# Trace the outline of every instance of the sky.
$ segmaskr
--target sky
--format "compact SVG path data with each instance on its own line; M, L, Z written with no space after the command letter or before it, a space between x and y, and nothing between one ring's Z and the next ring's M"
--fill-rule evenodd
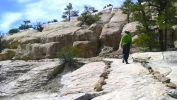
M100 11L104 8L103 7L109 4L116 5L122 5L125 0L0 0L0 32L2 33L6 33L11 29L17 28L22 24L24 24L23 20L29 20L31 21L30 25L34 25L38 22L42 22L40 23L51 21L54 19L56 19L59 21L63 20L61 17L64 11L65 11L64 8L70 3L72 4L73 8L73 10L79 10L80 12L79 14L83 12L84 6L85 5L93 7L99 11ZM132 0L135 1L137 0Z

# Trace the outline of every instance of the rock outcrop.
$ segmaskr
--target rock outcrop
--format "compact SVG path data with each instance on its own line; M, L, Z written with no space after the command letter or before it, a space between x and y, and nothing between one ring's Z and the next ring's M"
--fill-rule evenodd
M2 52L0 54L0 61L3 60L9 60L13 57L14 57L16 53L16 49L6 49L2 50Z
M62 67L62 64L64 63L57 61L59 60L53 60L46 61L48 60L42 60L33 62L19 61L13 61L7 60L9 61L4 61L0 62L0 98L3 97L10 97L17 94L30 92L34 91L42 86L48 82Z
M105 24L105 26L103 28L102 32L100 36L101 46L110 46L114 48L115 49L113 50L118 49L121 36L121 33L123 28L126 23L126 14L122 14L122 12L120 9L119 12L118 10L112 18L111 18L109 23Z
M8 35L3 38L5 39L7 44L6 47L10 49L16 49L15 56L13 56L9 58L6 57L4 53L0 54L0 60L10 59L12 58L18 60L42 59L47 58L55 58L57 57L56 53L62 49L63 47L67 47L76 46L81 52L81 56L84 57L93 57L98 55L102 47L105 46L113 47L114 50L118 48L118 46L123 28L126 23L126 14L123 14L121 10L120 10L118 6L109 6L111 7L107 8L99 13L103 13L99 16L102 18L97 22L93 24L90 26L82 27L78 27L79 21L77 21L77 18L73 18L70 22L60 22L50 23L43 25L44 28L42 32L39 32L36 30L31 29L22 31L18 33L12 35Z
M56 65L60 64L55 62L55 60L50 62L27 62L23 61L21 65L17 62L7 61L2 61L1 64L0 82L1 82L0 92L0 96L2 100L10 100L14 99L23 100L25 97L25 100L31 100L35 99L40 100L40 99L47 100L90 100L88 99L97 100L136 100L141 98L143 100L177 100L169 95L172 95L166 91L170 89L174 89L177 83L175 75L177 68L175 67L177 62L176 63L177 56L174 56L177 52L173 51L174 52L158 52L136 53L132 54L129 60L130 64L124 64L121 59L110 59L106 58L104 61L94 62L89 62L80 68L70 73L66 74L62 76L60 81L56 81L52 84L64 84L60 88L53 86L49 90L45 91L39 88L41 86L45 87L46 81L61 67L54 67L56 63ZM149 58L148 63L157 73L150 74L149 70L141 65L140 63L132 62L131 57L144 59ZM162 74L166 77L170 79L170 83L166 84L159 82L158 78L154 79L155 74L159 74L158 73ZM104 82L104 85L101 85L101 91L94 91L94 84L100 82ZM110 68L109 69L109 74L103 79L99 76L105 72L105 68ZM110 66L108 67L106 61L111 61ZM56 88L55 92L48 91L51 89L54 89ZM38 91L34 91L35 89L39 89ZM36 67L41 64L44 64L38 67ZM10 94L15 95L11 97ZM24 94L17 94L22 93Z
M174 44L175 48L177 48L177 41L175 41Z
M134 36L138 34L136 27L141 24L138 22L132 22L130 23L129 23L124 26L121 34L125 34L123 33L127 30L130 32L131 36Z

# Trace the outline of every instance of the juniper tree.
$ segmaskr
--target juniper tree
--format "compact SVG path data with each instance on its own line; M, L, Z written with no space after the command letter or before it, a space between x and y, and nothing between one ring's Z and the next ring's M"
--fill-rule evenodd
M147 33L150 31L158 31L159 42L160 48L163 52L164 51L167 49L167 29L169 29L177 22L176 19L176 9L173 4L175 3L175 0L142 0L138 0L136 4L132 7L133 19L140 22L142 24L141 28L144 29L144 32ZM153 26L157 26L157 28L152 28Z
M175 6L174 5L176 1L177 0L153 0L149 1L149 7L150 5L153 9L155 13L156 11L156 18L155 16L156 22L156 23L159 29L158 28L159 37L160 47L162 51L165 51L167 48L167 30L171 28L171 27L177 23L176 11L177 11Z
M68 3L70 4L65 7L67 8L64 8L65 12L63 13L62 18L67 19L67 17L69 22L70 20L71 15L70 17L71 11L73 8L71 3Z
M24 20L23 22L25 23L20 25L22 26L19 26L19 29L22 30L30 28L32 28L32 25L28 25L28 23L32 22L29 20Z
M123 6L122 7L123 13L127 14L127 23L129 23L130 22L130 18L129 17L131 13L131 9L134 4L131 0L125 0L127 1L123 2Z
M94 23L100 19L100 18L98 14L92 15L92 13L99 11L94 9L96 8L88 6L85 5L84 7L84 11L81 15L81 16L76 19L83 22L81 23L80 27L81 26L85 23L88 25L90 25Z

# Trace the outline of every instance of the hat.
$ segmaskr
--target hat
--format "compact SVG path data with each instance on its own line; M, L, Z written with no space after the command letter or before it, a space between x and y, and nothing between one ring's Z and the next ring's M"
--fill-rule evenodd
M130 33L127 29L125 32L126 33Z

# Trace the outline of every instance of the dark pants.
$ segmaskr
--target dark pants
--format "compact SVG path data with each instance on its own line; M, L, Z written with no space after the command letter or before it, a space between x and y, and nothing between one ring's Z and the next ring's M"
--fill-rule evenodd
M127 64L129 55L130 49L130 43L129 43L125 45L123 45L122 50L123 48L122 57L126 62Z

